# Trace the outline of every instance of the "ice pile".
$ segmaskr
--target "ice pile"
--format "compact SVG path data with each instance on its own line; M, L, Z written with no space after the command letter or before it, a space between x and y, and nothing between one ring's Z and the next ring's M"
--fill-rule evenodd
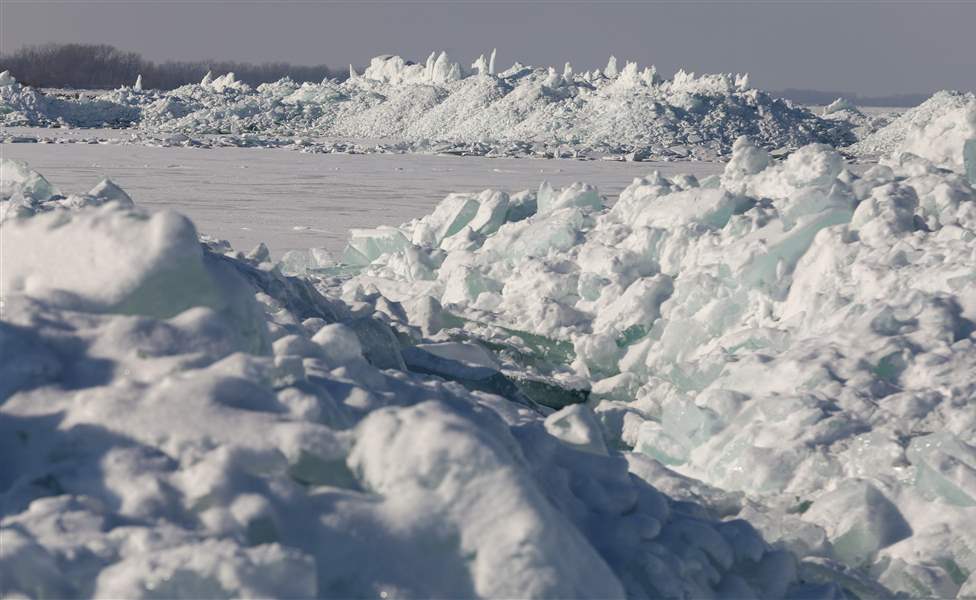
M569 63L561 70L518 65L496 73L494 52L465 68L443 53L430 55L425 64L413 64L397 56L376 56L362 75L352 69L348 80L299 85L288 79L251 89L228 74L161 94L145 93L132 89L105 94L91 101L92 107L113 106L128 117L134 109L145 132L169 132L187 135L259 133L263 135L312 136L338 136L348 138L395 139L419 145L441 142L485 145L483 152L506 152L514 144L535 144L565 153L610 152L634 157L709 158L728 152L737 136L748 135L766 148L793 148L816 141L844 145L854 141L847 121L821 119L807 110L750 87L747 75L719 74L702 76L680 70L669 81L659 76L654 67L641 68L633 61L619 67L612 56L606 68L577 74ZM74 104L44 104L44 96L26 88L0 99L0 104L33 124L63 121L78 125L104 120L104 116L84 116Z
M908 153L856 176L833 148L807 145L780 162L746 139L740 139L721 178L647 176L633 181L613 206L605 206L596 188L583 184L511 195L498 191L449 195L432 214L399 227L354 232L344 259L360 273L341 285L346 300L369 303L404 330L421 329L428 344L480 340L508 376L574 390L598 418L608 447L643 456L695 480L705 506L750 521L768 538L800 557L799 576L810 580L843 570L844 587L863 598L896 594L944 598L976 595L976 326L976 192L964 176Z
M140 110L132 104L131 98L127 102L117 94L81 99L65 99L46 94L28 86L23 86L6 70L0 73L0 124L7 126L43 126L116 127L133 125L140 118Z
M875 113L865 113L847 98L839 98L822 108L820 115L822 119L846 125L858 140L864 139L890 124L899 115L898 111L886 111L879 114Z
M940 133L956 130L952 135L956 135L966 118L966 114L976 109L976 94L953 91L940 91L920 105L904 112L888 125L869 135L865 136L848 149L851 153L864 157L884 157L900 151L909 151L928 157L928 153L940 146L937 139ZM933 157L933 161L940 162L939 157ZM936 142L936 146L928 146L932 142Z
M284 276L268 262L263 247L243 258L218 242L201 243L191 222L172 212L147 214L107 183L89 195L106 201L71 203L25 165L2 161L3 203L32 201L31 211L8 211L0 230L3 261L0 303L0 449L5 461L0 477L0 576L6 597L212 598L221 597L840 597L831 568L802 576L790 551L771 548L748 522L730 517L724 495L674 473L644 454L617 450L586 405L542 412L512 399L460 385L455 381L490 368L473 364L487 351L470 343L412 345L367 303L346 304L320 295L307 281ZM403 368L407 359L446 376Z

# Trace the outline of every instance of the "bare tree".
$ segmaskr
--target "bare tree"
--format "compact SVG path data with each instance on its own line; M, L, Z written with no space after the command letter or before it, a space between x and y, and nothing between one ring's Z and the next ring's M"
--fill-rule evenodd
M334 71L325 65L309 66L298 66L282 62L258 64L222 61L168 62L157 64L142 58L138 53L121 51L111 45L97 44L47 44L32 46L25 46L8 55L0 56L0 70L10 70L20 82L33 86L84 89L112 89L132 84L137 76L142 73L145 88L170 89L199 81L209 69L218 74L234 71L238 79L252 85L274 81L286 76L298 82L319 81L325 78L344 77L344 71Z

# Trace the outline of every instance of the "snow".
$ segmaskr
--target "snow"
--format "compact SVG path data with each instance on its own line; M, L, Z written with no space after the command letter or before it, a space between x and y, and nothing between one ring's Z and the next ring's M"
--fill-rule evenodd
M888 125L869 135L865 136L850 148L851 152L857 155L879 157L889 155L900 150L911 135L917 135L928 128L931 134L933 122L945 119L947 115L960 115L968 108L976 104L976 96L972 93L962 93L954 91L940 91L920 105L904 112Z
M522 597L727 596L839 596L838 586L800 581L794 556L769 545L747 521L725 518L698 500L666 496L654 483L672 487L682 478L631 452L611 451L596 413L583 404L556 411L452 383L450 368L440 377L405 370L402 354L410 354L399 325L363 302L349 304L316 291L307 280L284 277L260 252L249 260L214 242L199 243L193 223L174 212L151 213L118 199L122 191L103 183L114 199L100 204L65 204L59 194L40 201L36 214L10 217L0 225L3 256L0 382L0 444L3 455L0 567L6 595L18 596L183 597L518 596ZM494 370L490 355L469 344L431 342L417 350L469 369ZM26 166L6 169L10 198L26 197L23 185L39 181ZM400 366L382 367L392 356Z
M497 69L495 50L465 68L442 51L419 63L384 54L344 82L243 84L230 72L166 93L133 87L73 98L43 93L0 73L0 120L4 142L0 168L0 446L7 467L0 475L0 579L10 597L895 597L969 597L976 589L976 269L976 98L945 91L899 116L859 108L841 98L815 114L752 88L747 74L673 75L611 56L604 69L578 74L571 66ZM525 156L581 160L528 161Z
M720 180L654 173L635 179L611 207L587 184L537 188L535 214L519 214L487 229L471 225L484 206L500 207L498 192L448 196L432 214L399 227L408 244L378 257L347 280L319 279L320 289L377 307L428 297L442 313L438 331L406 312L383 310L401 327L423 329L428 340L469 341L492 349L503 374L520 383L530 398L552 407L580 394L604 434L602 444L593 435L594 422L574 405L546 421L547 432L592 455L612 449L648 457L725 494L720 504L796 555L800 576L838 581L857 593L954 597L974 569L970 521L976 516L976 427L971 408L976 362L976 192L964 176L918 155L904 154L858 174L829 146L809 145L778 161L747 139L740 139ZM420 277L413 264L427 265Z
M133 194L141 206L156 210L175 209L189 216L204 234L231 241L232 247L247 251L264 241L277 260L286 252L322 248L336 256L341 255L349 229L398 224L429 212L445 195L453 191L481 193L487 180L513 195L545 179L561 187L576 181L590 181L612 200L632 178L653 167L665 173L692 172L702 176L720 172L721 165L713 163L647 163L608 161L534 160L406 154L347 155L294 152L283 149L243 148L148 147L130 143L126 131L50 130L13 128L10 133L54 143L0 144L5 157L28 161L36 170L49 175L69 189L89 189L97 180L108 177Z
M471 73L443 52L433 52L423 63L413 63L398 56L384 55L373 58L363 74L353 74L347 81L297 84L289 79L251 89L229 73L167 92L118 91L77 102L57 102L27 87L0 95L4 124L50 125L61 122L87 128L108 121L136 125L141 139L168 134L253 136L266 142L275 136L366 138L394 138L416 150L446 142L462 145L467 152L479 154L528 154L535 152L575 155L604 154L712 159L728 153L736 137L749 134L764 148L795 148L810 142L849 143L855 141L845 120L823 120L807 110L750 87L748 76L740 74L697 75L681 70L670 80L661 79L654 67L628 62L620 69L612 56L604 71L579 75L564 66L560 75L554 67L525 67L518 65L496 74L494 54L474 60Z

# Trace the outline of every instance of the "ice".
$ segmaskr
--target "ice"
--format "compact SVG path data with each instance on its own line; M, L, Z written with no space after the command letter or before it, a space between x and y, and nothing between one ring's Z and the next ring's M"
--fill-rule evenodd
M745 518L799 557L768 558L769 576L794 570L820 583L835 582L859 594L955 595L976 562L968 548L976 541L963 524L973 517L974 419L964 409L973 386L976 281L971 268L976 227L976 192L960 174L943 168L940 157L903 156L866 170L854 167L829 145L808 145L779 160L747 139L740 139L722 177L704 184L693 177L652 173L635 179L611 207L581 184L558 190L544 183L534 195L538 210L514 221L512 207L533 195L510 196L508 221L491 234L465 235L463 244L439 244L416 237L414 242L441 256L422 285L379 268L393 258L384 256L344 285L343 293L367 285L403 299L419 293L438 300L462 320L438 331L426 325L425 338L445 342L460 334L491 350L502 372L542 405L566 406L543 394L533 396L523 381L557 382L556 390L588 390L577 403L551 416L550 433L593 454L593 413L610 455L617 449L640 454L719 491L711 496L726 515ZM696 547L713 561L723 561L724 550ZM445 203L455 216L461 203L455 198ZM398 327L413 327L408 316Z
M965 145L971 140L976 139L976 100L972 100L967 106L946 111L929 122L909 130L903 143L898 147L897 152L914 154L925 158L937 165L966 174L965 155L964 157Z
M337 259L326 248L310 248L307 250L291 250L286 252L282 255L280 263L282 272L287 275L303 275L311 271L328 268L337 264Z
M348 306L313 289L308 280L284 277L260 252L245 257L221 243L198 239L190 221L171 213L149 213L117 201L96 206L85 202L3 222L4 266L0 336L0 450L3 454L0 570L8 596L202 597L471 596L594 597L805 595L811 588L798 580L789 555L773 549L744 522L725 523L695 500L670 498L653 486L660 477L636 455L606 445L604 428L590 407L579 404L553 412L527 400L516 382L496 369L508 360L475 341L413 339L406 315L457 326L431 298L400 309L376 295ZM521 331L519 335L540 347L554 342ZM139 291L154 280L150 303ZM550 361L570 359L554 351L543 354Z
M142 76L140 73L137 77L135 82L133 86L133 90L142 92L143 90Z
M976 186L976 139L966 140L964 148L964 161L966 174L971 184Z
M976 105L976 96L972 93L966 93L944 90L938 92L919 106L909 109L886 125L867 135L862 136L849 150L861 156L883 157L902 150L912 137L920 142L915 144L915 150L920 150L927 155L930 150L924 146L924 139L936 142L931 149L945 156L946 152L945 144L936 138L939 132L950 132L954 129L958 132L962 124L958 119L970 108ZM956 149L957 156L961 149Z
M603 72L578 74L562 66L515 67L497 74L492 59L476 58L472 74L443 52L432 52L425 62L414 63L398 55L375 56L361 75L354 74L346 80L298 84L287 78L252 89L229 73L170 91L118 90L71 102L15 85L0 88L0 118L5 125L26 124L48 126L62 122L83 127L135 124L136 141L151 144L178 133L202 143L198 138L211 135L225 136L221 143L280 146L282 136L302 139L293 146L301 150L348 151L350 145L320 138L394 140L395 151L446 152L475 155L589 156L611 154L639 160L685 158L713 159L728 152L738 135L752 135L762 147L792 149L816 141L845 145L855 141L850 123L843 120L829 120L745 85L744 75L701 75L679 70L670 81L658 76L656 69L628 61L620 70L612 56ZM376 152L376 143L364 148Z
M31 169L25 162L14 160L5 157L0 159L0 201L13 201L18 196L33 203L45 202L55 196L59 196L60 192L41 175Z
M16 80L13 76L8 70L3 70L5 71L0 72L0 87L12 86L16 84Z
M392 227L386 227L373 230L357 229L350 232L349 244L343 254L343 259L350 264L367 264L384 254L395 252L407 246L409 242L402 232Z
M911 535L912 529L893 504L873 484L863 481L849 480L838 488L820 497L803 514L804 519L823 526L831 539L834 553L838 559L853 566L859 566L872 562L879 550Z
M906 456L916 468L916 484L923 493L957 506L976 507L976 449L947 432L940 432L919 437L912 440L906 452Z

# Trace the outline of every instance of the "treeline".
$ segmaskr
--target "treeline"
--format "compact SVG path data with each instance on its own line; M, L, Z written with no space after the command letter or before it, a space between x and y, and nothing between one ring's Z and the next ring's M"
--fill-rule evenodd
M346 77L347 71L334 70L325 65L302 66L281 62L257 64L226 61L170 61L158 63L144 59L139 53L123 51L109 45L99 44L52 44L25 46L12 53L0 56L0 71L7 70L22 84L40 87L87 89L114 89L124 85L131 86L138 75L142 75L144 89L172 89L188 83L198 83L209 70L216 76L233 71L238 79L252 85L274 81L287 76L299 82L311 81L318 82L325 78Z

